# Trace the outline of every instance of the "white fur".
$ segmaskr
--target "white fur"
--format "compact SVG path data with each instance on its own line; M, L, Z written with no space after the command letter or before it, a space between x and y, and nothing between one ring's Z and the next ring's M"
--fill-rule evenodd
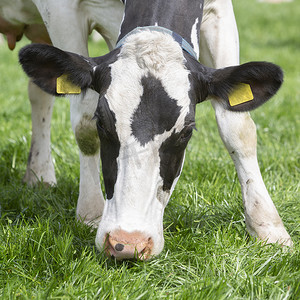
M198 44L199 37L199 33L197 31L197 27L199 22L199 18L196 18L195 22L192 28L191 36L191 40L194 50L197 55L198 58L200 53L199 46L199 42Z
M21 24L25 24L42 23L42 19L39 13L32 0L1 0L0 7L0 15L4 17L6 21L7 21L15 25Z
M50 95L40 89L29 80L28 92L32 109L32 139L30 153L26 172L24 177L24 181L28 182L29 185L33 185L41 180L45 183L52 185L56 184L56 181L53 162L51 157L50 142L50 132L52 109L54 98Z

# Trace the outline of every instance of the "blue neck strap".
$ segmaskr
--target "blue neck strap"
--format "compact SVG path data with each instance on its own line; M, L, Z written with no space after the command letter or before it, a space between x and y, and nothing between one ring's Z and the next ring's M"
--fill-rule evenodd
M147 26L143 27L138 27L134 29L123 37L117 44L115 48L120 48L124 43L127 37L131 35L145 30L166 33L172 36L175 41L179 43L183 50L184 50L192 56L197 60L198 60L197 54L196 53L188 42L179 35L176 33L170 30L163 27L157 26Z

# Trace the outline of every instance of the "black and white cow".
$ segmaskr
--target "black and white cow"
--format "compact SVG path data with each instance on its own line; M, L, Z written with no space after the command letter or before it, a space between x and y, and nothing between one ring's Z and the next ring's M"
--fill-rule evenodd
M117 39L124 9L124 4L117 0L0 0L0 32L6 36L9 48L14 49L16 43L24 35L33 42L44 43L50 43L61 49L88 56L88 36L93 30L97 30L104 38L109 48L113 49ZM51 155L50 138L51 117L54 100L53 96L43 91L30 80L28 86L28 93L32 111L32 134L31 147L24 181L30 185L35 185L38 181L51 185L57 184ZM100 167L85 167L99 165L99 158L95 156L86 156L80 153L81 176L79 201L87 210L83 199L94 197L96 199L103 197L99 194L100 182L95 175ZM90 90L76 98L70 94L72 123L74 129L81 120L80 115L72 112L79 110L85 114L90 114L96 107L98 96L94 91ZM96 208L90 207L91 215ZM81 209L79 204L78 209L79 215ZM95 107L90 107L93 102ZM100 206L98 210L104 207Z
M77 210L79 218L87 220L100 219L95 245L118 259L134 258L147 259L160 253L163 248L163 213L183 167L185 149L195 127L195 110L197 104L210 98L216 113L220 134L235 164L241 185L247 226L250 233L269 243L278 242L285 245L292 245L291 240L263 183L256 158L256 138L255 125L247 112L262 104L278 91L283 79L281 69L274 64L263 62L252 62L239 66L238 39L231 1L185 0L154 1L127 0L117 45L110 53L101 57L91 58L68 52L50 46L34 44L20 50L20 61L25 71L40 88L53 95L79 92L90 93L90 88L98 93L98 104L93 97L83 104L91 110L81 111L81 95L71 109L73 128L82 156L91 158L82 168L96 170L96 158L100 151L106 195L105 204L100 189L93 195L81 191ZM93 171L90 178L85 178L84 190L93 189L98 172ZM200 44L200 58L208 67L198 62Z

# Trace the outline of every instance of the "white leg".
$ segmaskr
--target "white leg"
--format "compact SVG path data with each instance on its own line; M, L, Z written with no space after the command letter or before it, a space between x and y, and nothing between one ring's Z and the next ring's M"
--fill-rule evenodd
M104 206L104 200L101 189L99 172L100 156L99 150L100 144L98 134L96 129L95 120L92 120L96 108L97 102L93 101L99 96L95 91L88 90L83 98L82 95L73 97L70 99L71 103L71 121L76 140L79 147L80 157L80 182L79 195L77 207L77 218L87 224L97 227L101 218Z
M54 101L54 97L48 94L43 91L29 80L28 88L28 92L32 110L32 136L30 153L29 153L27 169L23 180L30 185L33 185L40 181L46 184L52 185L56 183L55 173L51 155L50 143L50 132L52 112Z
M74 96L70 96L71 121L76 140L80 150L80 183L79 196L77 206L77 218L84 223L94 226L98 226L102 213L104 205L104 199L101 190L99 174L99 139L96 128L95 121L91 120L94 115L99 95L92 90L88 90L84 95ZM75 0L64 0L58 10L56 2L51 0L34 0L47 27L53 45L61 49L77 53L86 56L88 55L88 49L87 44L89 29L89 19L80 5L81 1Z
M283 224L263 182L257 160L256 147L256 128L254 123L248 113L236 113L225 110L216 100L212 100L220 135L228 151L232 158L236 168L241 187L247 227L250 234L269 243L273 243L278 242L284 245L292 246L292 241ZM237 29L232 7L231 1L227 0L217 1L218 0L206 1L205 12L201 29L200 58L203 63L211 67L218 68L239 64L239 45Z
M90 156L85 156L80 150L80 180L79 197L76 212L78 220L82 221L87 224L92 226L97 227L101 219L102 214L104 206L104 199L101 190L100 182L99 177L99 171L100 157L98 151L98 155Z

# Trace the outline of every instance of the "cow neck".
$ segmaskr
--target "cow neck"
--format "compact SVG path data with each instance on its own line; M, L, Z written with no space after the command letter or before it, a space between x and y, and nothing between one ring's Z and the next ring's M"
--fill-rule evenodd
M118 37L118 42L122 39L129 33L139 27L155 27L164 28L165 33L168 30L175 34L171 36L179 36L197 53L199 49L200 26L202 19L204 0L155 0L126 0L123 20L121 25L119 39Z
M171 35L175 41L179 43L183 50L184 50L196 59L198 59L197 55L193 48L185 39L175 32L172 31L166 28L158 26L146 26L144 27L138 27L134 29L123 37L121 40L119 40L115 48L120 48L124 43L127 38L131 35L138 33L142 31L152 31L164 33Z

